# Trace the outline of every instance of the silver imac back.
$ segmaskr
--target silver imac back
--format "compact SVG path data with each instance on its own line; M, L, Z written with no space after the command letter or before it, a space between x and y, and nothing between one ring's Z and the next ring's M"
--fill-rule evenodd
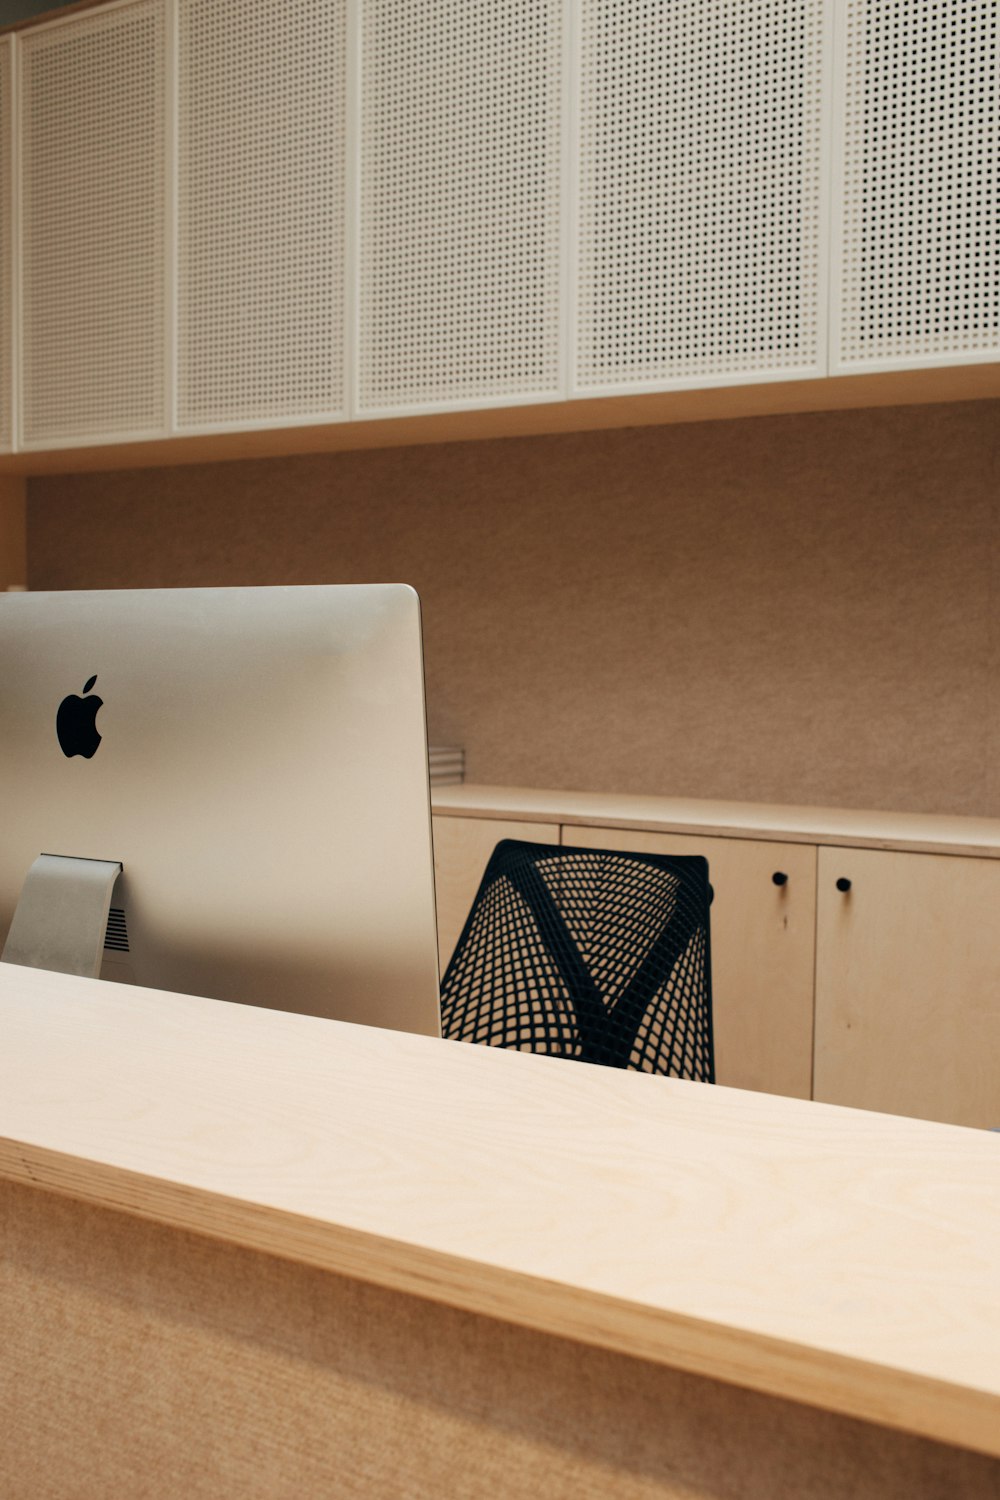
M392 584L0 594L0 944L7 932L28 869L41 853L122 862L112 901L115 949L105 949L101 976L158 988L432 1035L439 1035L439 995L419 601L410 587Z

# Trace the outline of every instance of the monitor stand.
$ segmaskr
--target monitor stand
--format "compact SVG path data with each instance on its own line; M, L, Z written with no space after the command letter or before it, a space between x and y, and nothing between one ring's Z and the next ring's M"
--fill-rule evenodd
M26 876L0 961L95 978L100 975L107 924L114 885L123 868L120 862L44 854L35 860Z

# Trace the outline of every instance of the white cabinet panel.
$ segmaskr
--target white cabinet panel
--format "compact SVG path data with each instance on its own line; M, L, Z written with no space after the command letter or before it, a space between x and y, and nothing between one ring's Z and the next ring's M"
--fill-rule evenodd
M166 128L166 8L164 0L138 0L131 4L94 11L26 33L18 45L21 164L20 214L22 295L21 436L25 446L163 435L167 425Z
M999 358L1000 351L1000 0L961 0L961 4L917 0L841 0L839 13L834 303L832 327L832 373Z
M560 394L560 319L563 93L562 0L491 0L491 4L470 4L468 0L362 0L357 414L518 401Z
M179 0L178 251L178 424L183 428L338 416L345 408L344 328L345 264L346 0L268 0L248 6L244 0Z
M13 309L13 39L9 37L0 40L0 451L10 451L13 443L13 415L12 411L14 380L12 323Z
M827 1102L972 1126L1000 1128L1000 861L874 850L820 848L818 871L815 1098ZM838 889L837 880L850 882L849 890Z
M680 0L666 5L642 0L585 0L581 8L580 117L574 380L577 393L825 374L827 132L831 13L826 0Z

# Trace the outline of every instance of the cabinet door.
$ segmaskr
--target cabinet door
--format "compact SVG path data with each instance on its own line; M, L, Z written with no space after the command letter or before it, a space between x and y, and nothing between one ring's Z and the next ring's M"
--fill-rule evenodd
M1000 1127L1000 861L882 851L825 849L819 850L816 1009L815 1098L828 1102L966 1125ZM848 892L837 890L837 879L851 881Z
M235 0L179 0L178 245L178 422L181 428L258 425L343 416L346 400L344 368L346 93L346 0L257 0L252 6Z
M564 845L706 857L714 893L710 919L716 1079L719 1084L803 1098L810 1098L813 1036L814 928L817 853L813 846L718 838L708 838L564 825L561 838ZM774 884L775 872L788 876L784 884Z
M166 0L136 0L132 4L75 15L27 33L19 43L21 339L21 441L26 447L164 435L168 425L166 242L168 188L166 162Z
M579 155L574 376L575 394L826 374L826 162L831 12L827 0L754 0L754 4L722 5L713 0L655 4L646 0L585 0L580 8Z
M433 833L440 968L443 974L470 910L488 861L497 843L508 838L541 843L558 844L559 830L556 824L438 816L432 819Z
M841 0L838 16L838 95L836 101L831 374L997 359L1000 352L1000 236L997 232L997 183L1000 179L1000 91L998 80L996 0L967 0L954 4L929 4L922 0Z
M502 4L472 4L465 0L362 0L358 323L357 415L518 402L561 395L561 363L563 17L563 0L503 0Z

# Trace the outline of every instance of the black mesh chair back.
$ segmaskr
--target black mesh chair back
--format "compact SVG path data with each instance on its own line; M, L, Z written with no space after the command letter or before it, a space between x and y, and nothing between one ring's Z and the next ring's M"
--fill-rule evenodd
M710 965L708 865L706 859L555 846L506 839L495 848L442 983L442 1028L444 1037L714 1083Z

